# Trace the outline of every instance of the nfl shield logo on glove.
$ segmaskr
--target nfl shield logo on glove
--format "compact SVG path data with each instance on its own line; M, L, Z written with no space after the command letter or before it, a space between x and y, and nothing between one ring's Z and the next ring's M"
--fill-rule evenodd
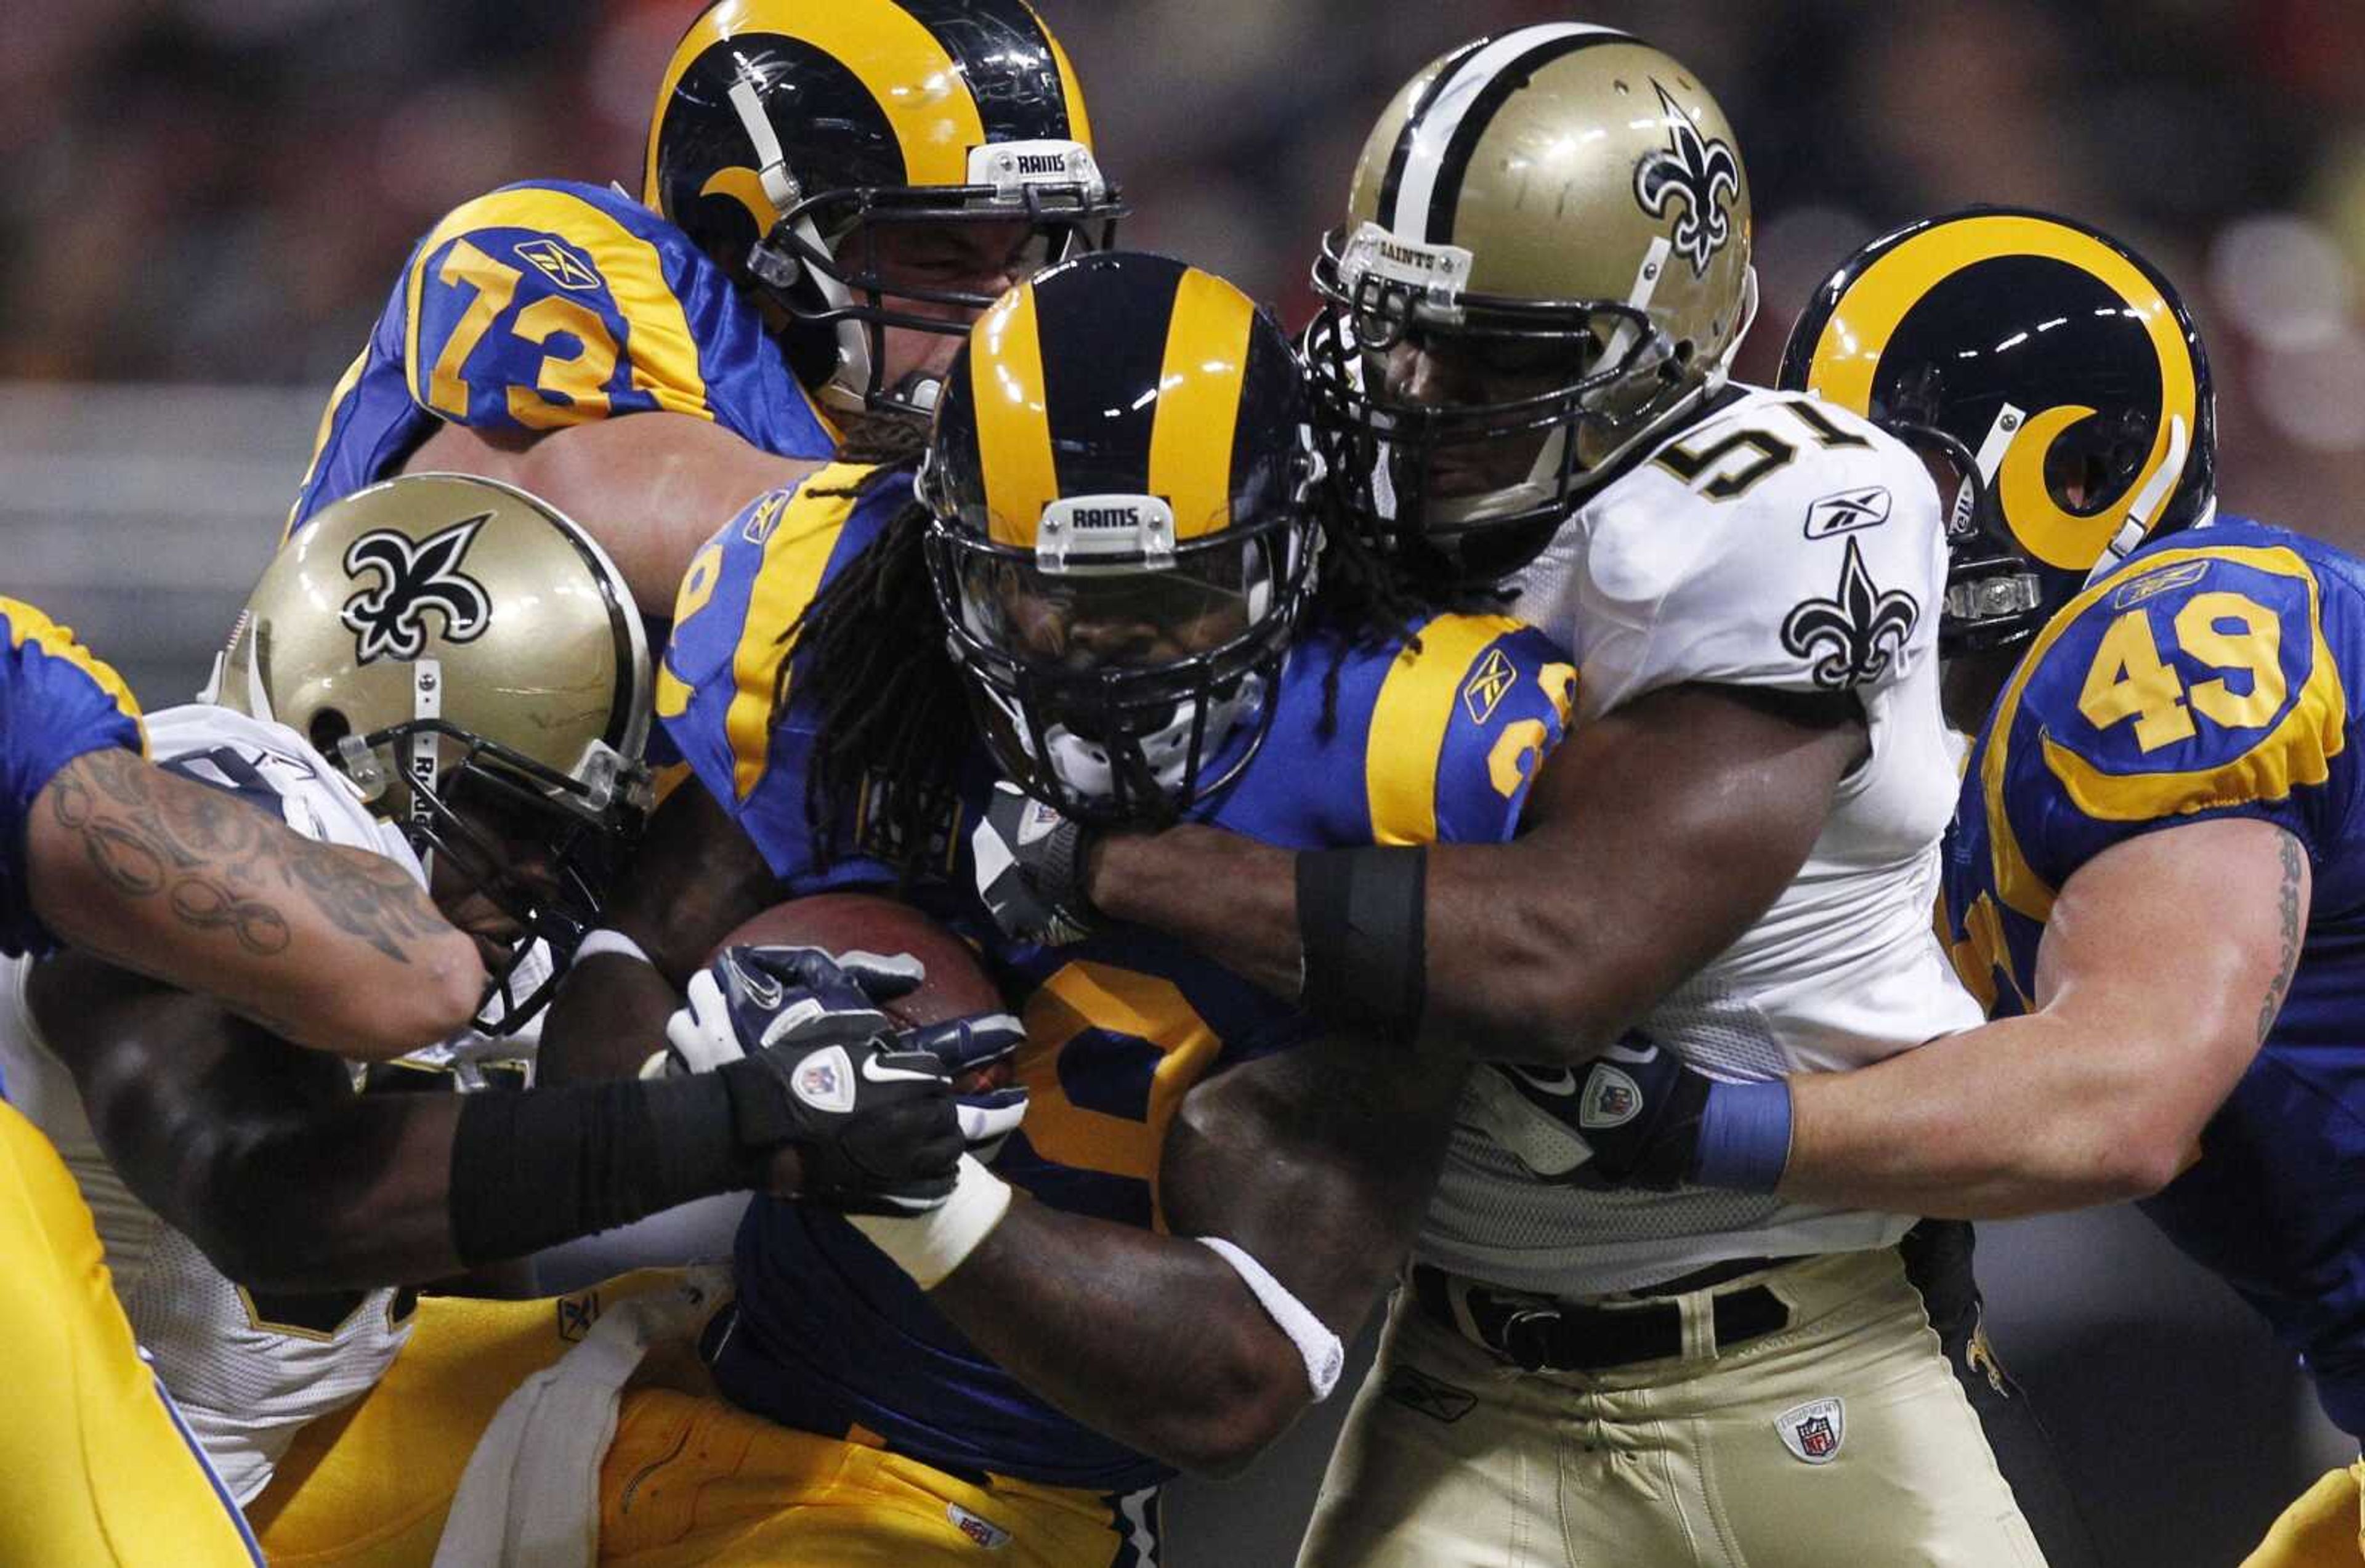
M857 1093L851 1061L843 1047L832 1047L813 1053L797 1066L792 1075L791 1089L798 1099L822 1112L842 1114L852 1110Z
M1844 1402L1835 1396L1806 1402L1784 1411L1775 1420L1783 1443L1796 1458L1810 1464L1824 1464L1837 1456L1844 1438Z

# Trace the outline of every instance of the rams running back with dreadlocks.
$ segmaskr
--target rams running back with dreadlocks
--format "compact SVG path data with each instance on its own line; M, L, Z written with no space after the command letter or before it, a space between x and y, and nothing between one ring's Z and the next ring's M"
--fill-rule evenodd
M366 346L331 396L290 530L359 487L404 470L475 472L518 484L569 510L615 555L643 603L668 603L696 545L757 493L798 479L835 449L849 418L925 415L947 358L976 312L1011 283L1080 246L1104 245L1120 207L1093 157L1084 101L1064 50L1024 0L724 0L698 15L670 58L656 95L640 192L532 180L463 203L416 248Z
M1482 1056L1383 1354L1333 1462L1306 1551L1313 1563L1409 1564L1504 1554L1514 1540L1566 1540L1574 1556L1690 1557L1710 1516L1732 1554L2012 1561L2036 1552L2022 1502L1931 1323L1957 1349L1969 1338L1967 1255L1903 1244L1912 1209L1788 1202L1770 1190L1788 1134L1784 1075L1878 1060L1976 1022L1928 920L1955 776L1938 702L1937 615L1946 558L1939 498L1915 453L1864 420L1799 395L1730 384L1726 371L1754 307L1748 182L1725 115L1684 63L1612 29L1557 23L1474 40L1422 70L1381 113L1316 273L1327 306L1309 338L1333 483L1351 524L1408 576L1494 585L1576 656L1582 722L1538 780L1531 830L1506 847L1385 846L1331 858L1290 854L1199 824L1085 844L1057 830L1003 840L1037 909L1089 930L1092 908L1157 925L1330 1019L1391 1042L1408 1071L1446 1049ZM1701 1126L1698 1164L1640 1170L1629 1145L1664 1114ZM1668 1102L1686 1061L1731 1082L1712 1103ZM1532 1473L1586 1476L1555 1494L1525 1490ZM1646 1489L1619 1482L1638 1462L1663 1479ZM1599 1191L1622 1175L1655 1190Z
M992 790L998 767L1069 807L1127 820L1208 819L1301 847L1509 834L1538 761L1558 741L1575 672L1545 638L1502 617L1420 610L1337 550L1314 585L1313 455L1301 371L1280 330L1229 284L1164 258L1117 254L1072 263L1014 291L980 320L952 369L920 476L840 468L756 506L717 537L685 583L659 704L686 756L791 891L882 880L981 935L967 830L983 812L1026 807ZM641 1395L629 1399L605 1469L683 1495L732 1477L747 1507L653 1518L605 1511L601 1537L694 1555L879 1564L963 1560L982 1541L1033 1565L1129 1565L1155 1561L1160 1484L1179 1469L1226 1472L1244 1463L1336 1379L1340 1346L1394 1270L1428 1188L1458 1092L1460 1064L1379 1080L1290 1008L1163 937L1113 925L1073 949L987 942L1027 1027L1014 1075L1031 1095L1026 1124L928 1219L846 1219L815 1204L758 1201L738 1239L736 1305L710 1341L713 1372L740 1425Z

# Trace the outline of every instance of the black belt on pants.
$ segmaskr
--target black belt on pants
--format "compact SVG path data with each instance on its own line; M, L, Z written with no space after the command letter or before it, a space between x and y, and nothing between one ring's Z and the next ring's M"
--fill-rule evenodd
M1609 1307L1499 1292L1477 1282L1462 1281L1428 1264L1418 1264L1410 1274L1416 1303L1431 1320L1460 1334L1467 1332L1453 1308L1453 1294L1462 1293L1480 1345L1527 1371L1595 1371L1680 1355L1684 1350L1682 1309L1678 1302L1664 1300ZM1713 1296L1711 1304L1714 1344L1720 1352L1788 1327L1789 1307L1766 1285L1755 1284ZM1756 1259L1708 1270L1670 1283L1687 1291L1715 1284L1715 1275L1730 1278L1772 1266L1775 1260ZM1668 1284L1652 1287L1653 1294L1668 1294Z

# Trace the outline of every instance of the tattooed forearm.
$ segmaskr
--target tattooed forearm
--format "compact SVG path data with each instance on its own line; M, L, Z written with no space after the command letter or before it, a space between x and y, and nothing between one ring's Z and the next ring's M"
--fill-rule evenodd
M2259 1043L2263 1045L2280 1012L2299 958L2303 922L2301 900L2303 860L2298 842L2290 834L2283 834L2280 841L2281 879L2279 902L2281 953L2275 977L2270 983L2259 1015L2257 1031Z
M400 867L380 856L314 842L278 824L252 806L200 784L164 777L128 752L108 751L90 754L59 774L46 792L55 822L79 838L86 860L107 885L129 900L163 898L177 923L189 928L225 931L249 955L274 958L292 946L291 913L275 901L296 888L336 926L398 963L410 962L409 945L447 929L426 895Z
M280 872L286 883L302 888L313 903L341 929L362 939L398 961L408 961L405 944L438 934L445 924L422 890L398 866L381 857L331 851L317 855L290 854Z

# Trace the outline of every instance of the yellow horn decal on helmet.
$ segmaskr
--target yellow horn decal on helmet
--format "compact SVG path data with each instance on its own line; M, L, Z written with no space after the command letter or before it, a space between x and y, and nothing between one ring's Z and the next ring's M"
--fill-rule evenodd
M2046 458L2055 441L2070 427L2095 413L2093 408L2065 404L2029 417L2006 448L1995 480L2002 512L2018 542L2038 559L2062 569L2082 571L2093 567L2123 521L2123 513L2115 503L2088 516L2068 512L2054 499L2045 476Z
M892 129L905 162L905 184L949 186L966 182L968 151L987 140L977 102L953 57L921 21L890 0L729 0L702 13L678 44L661 79L646 149L643 201L657 207L657 154L663 121L681 79L702 53L720 41L745 37L758 49L765 34L800 39L846 66L870 94ZM795 138L782 133L793 162Z
M723 196L735 201L745 209L753 221L758 237L768 234L781 216L766 193L757 171L744 165L734 165L717 171L701 186L700 196Z
M1193 267L1180 280L1169 323L1151 435L1149 475L1150 491L1166 498L1172 509L1178 541L1197 538L1230 523L1231 461L1254 308L1246 295L1213 275Z
M1052 453L1034 285L1028 282L1003 297L976 324L970 342L970 392L976 413L979 459L985 483L990 537L998 543L1032 548L1044 508L1059 497Z
M1999 493L2004 518L2031 554L2053 566L2080 572L2091 568L2124 519L2126 502L2141 493L2173 451L2176 420L2189 432L2197 427L2198 387L2191 357L2172 310L2150 279L2126 257L2090 235L2046 219L2019 215L1983 215L1940 223L1897 244L1872 263L1844 289L1816 343L1808 372L1809 390L1859 413L1867 411L1878 365L1899 324L1942 282L1990 259L2030 255L2056 260L2096 278L2120 297L2152 341L2160 372L2161 403L2153 445L2125 489L2084 519L2068 513L2053 501L2043 481L2043 457L2054 438L2091 409L2049 409L2031 420L2015 438L2000 472Z

